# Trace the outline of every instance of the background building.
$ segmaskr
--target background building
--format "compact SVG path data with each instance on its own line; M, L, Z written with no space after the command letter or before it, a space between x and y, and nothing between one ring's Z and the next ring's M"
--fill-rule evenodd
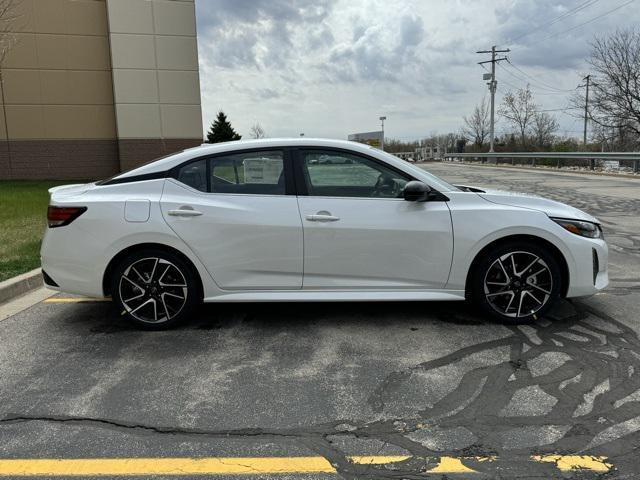
M15 41L1 66L2 75L0 129L0 178L102 178L168 153L203 143L194 0L17 0L16 15L10 26Z
M367 144L376 148L380 148L382 144L384 132L382 131L373 131L371 132L365 132L350 134L348 136L348 140Z

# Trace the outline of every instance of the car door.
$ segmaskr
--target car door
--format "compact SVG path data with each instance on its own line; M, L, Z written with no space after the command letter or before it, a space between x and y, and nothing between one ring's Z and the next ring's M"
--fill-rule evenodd
M248 151L214 156L193 161L175 169L171 178L167 180L161 200L161 207L165 220L175 232L197 255L219 286L224 289L298 289L302 287L303 246L302 227L291 176L288 155L284 150L272 150Z
M299 192L298 201L303 224L304 242L304 289L389 289L398 288L433 289L442 288L446 284L451 264L453 245L452 226L449 210L445 201L409 202L402 199L402 189L411 177L376 159L332 149L299 149L295 157L296 181Z

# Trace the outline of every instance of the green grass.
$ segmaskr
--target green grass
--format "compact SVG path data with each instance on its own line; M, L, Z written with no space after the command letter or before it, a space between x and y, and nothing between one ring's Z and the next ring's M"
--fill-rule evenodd
M40 265L39 251L42 237L46 224L46 214L49 197L47 189L57 185L74 182L66 181L0 181L0 281L4 280L36 268Z

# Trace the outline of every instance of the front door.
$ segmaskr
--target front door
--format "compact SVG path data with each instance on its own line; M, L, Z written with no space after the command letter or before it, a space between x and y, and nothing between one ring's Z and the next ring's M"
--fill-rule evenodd
M453 245L451 218L445 201L409 202L402 199L402 190L409 176L373 159L336 150L300 150L296 163L302 194L298 198L304 233L304 289L439 289L446 284L451 264Z
M291 184L287 187L284 152L280 150L264 150L222 155L194 161L181 167L173 179L167 179L161 202L162 213L167 223L175 232L197 255L219 286L224 289L300 289L302 284L303 240L301 223L296 197L286 193L293 193Z

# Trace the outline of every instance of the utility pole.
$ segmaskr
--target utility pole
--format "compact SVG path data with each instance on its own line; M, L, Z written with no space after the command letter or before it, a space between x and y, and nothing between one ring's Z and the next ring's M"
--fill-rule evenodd
M381 122L382 137L381 140L381 150L384 151L384 121L386 120L386 116L380 116L379 119Z
M586 148L587 142L587 132L588 112L589 90L590 83L590 79L591 75L587 75L584 79L586 82L585 86L586 88L585 100L584 115L584 123L583 142Z
M585 95L584 118L583 143L586 152L587 146L587 135L588 113L589 90L590 84L590 79L591 75L590 74L582 79L586 81L585 85L580 85L580 87L586 87ZM595 165L595 160L590 158L590 169L594 171Z
M497 87L497 82L495 79L495 64L500 61L506 60L506 57L496 58L496 53L506 53L510 52L510 49L501 50L497 50L495 44L490 50L479 51L475 52L481 54L491 53L491 60L480 62L477 63L481 65L487 63L491 63L491 73L483 76L483 80L489 80L488 84L491 95L491 99L490 104L491 104L490 117L490 148L489 152L494 152L494 128L495 122L494 118L495 114L495 94Z

